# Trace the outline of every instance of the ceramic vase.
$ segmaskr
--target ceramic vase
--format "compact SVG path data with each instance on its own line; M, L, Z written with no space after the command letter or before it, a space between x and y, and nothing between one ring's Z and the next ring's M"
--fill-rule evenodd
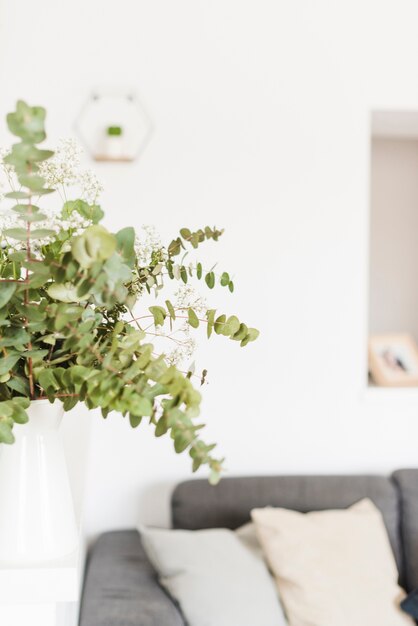
M73 503L60 429L63 413L62 404L56 401L53 405L46 400L37 400L32 402L28 410L29 420L27 424L14 426L15 443L11 445L0 445L0 563L16 565L29 565L58 559L74 551L76 547L78 535Z

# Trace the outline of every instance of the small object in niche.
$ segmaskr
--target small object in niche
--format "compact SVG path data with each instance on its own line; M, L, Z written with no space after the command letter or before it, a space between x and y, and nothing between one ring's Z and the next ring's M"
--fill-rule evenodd
M372 336L369 341L369 369L373 382L379 386L394 387L418 386L418 347L413 337L408 334L384 334L380 335Z
M107 126L105 137L103 155L104 157L110 160L120 160L126 157L124 146L124 141L123 130L121 126L117 125Z

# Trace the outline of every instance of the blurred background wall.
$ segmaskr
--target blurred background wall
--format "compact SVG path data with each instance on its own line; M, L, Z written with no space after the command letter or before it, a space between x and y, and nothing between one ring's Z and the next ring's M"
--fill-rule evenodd
M208 294L213 304L261 329L261 340L244 350L218 337L208 343L202 338L198 363L209 370L209 384L204 390L203 417L207 420L206 439L218 441L229 474L336 472L377 472L418 464L418 395L379 393L367 391L368 262L370 111L375 108L418 109L418 71L417 4L412 0L297 1L271 0L118 0L65 0L0 0L0 118L21 98L47 107L50 143L74 133L74 119L95 86L126 86L138 92L156 128L144 155L133 165L92 164L105 185L103 203L109 228L153 223L168 240L180 226L220 225L227 230L221 241L201 252L235 275L236 291L234 298L220 291ZM72 473L86 476L85 522L89 536L103 529L133 525L139 518L147 523L168 524L168 497L175 482L189 477L190 463L186 455L175 457L169 440L156 440L144 425L134 432L120 416L93 416L88 466L81 464L78 446L83 447L83 408L66 417ZM0 137L2 145L10 140L2 123Z

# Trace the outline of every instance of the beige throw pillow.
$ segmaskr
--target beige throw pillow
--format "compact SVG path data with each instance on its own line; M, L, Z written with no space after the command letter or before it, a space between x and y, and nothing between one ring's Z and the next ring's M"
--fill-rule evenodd
M345 510L330 510L305 514L280 508L255 509L251 512L258 536L268 562L274 575L290 626L413 626L414 622L399 609L399 602L405 595L397 583L398 574L394 558L381 514L370 500L366 499Z

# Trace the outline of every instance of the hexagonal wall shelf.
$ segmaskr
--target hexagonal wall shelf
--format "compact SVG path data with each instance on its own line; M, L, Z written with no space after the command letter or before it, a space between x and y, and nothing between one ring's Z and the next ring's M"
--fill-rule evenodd
M153 129L151 121L139 99L134 93L129 91L121 92L101 89L97 89L90 96L82 108L76 120L75 126L76 130L92 157L97 161L118 162L128 162L133 161L140 156L150 139Z

